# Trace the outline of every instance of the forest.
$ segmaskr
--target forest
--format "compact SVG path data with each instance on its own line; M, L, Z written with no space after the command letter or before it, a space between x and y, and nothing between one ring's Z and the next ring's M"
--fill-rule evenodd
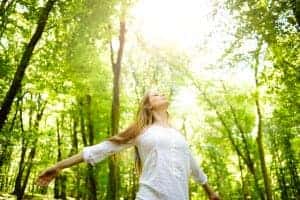
M134 200L138 189L139 177L135 169L133 148L129 148L94 165L82 163L64 170L47 188L36 185L36 179L40 172L59 161L81 152L84 147L96 144L126 128L134 120L140 100L147 91L154 88L167 96L170 102L169 111L171 124L183 134L196 156L197 161L207 175L209 184L223 200L239 199L270 200L300 200L300 0L295 0L75 0L1 0L0 7L0 177L0 199L47 199ZM200 185L190 178L189 185L189 199L194 200L209 199Z

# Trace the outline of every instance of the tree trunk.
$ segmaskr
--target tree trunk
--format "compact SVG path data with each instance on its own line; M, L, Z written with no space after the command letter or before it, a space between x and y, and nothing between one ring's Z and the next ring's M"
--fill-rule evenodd
M87 116L88 134L89 144L90 146L94 144L94 128L92 119L92 115L91 100L92 100L90 95L88 95L86 96L87 104ZM97 184L94 175L94 171L93 166L89 164L88 167L88 180L90 192L89 193L89 199L96 200L97 200Z
M126 33L125 24L124 14L123 12L120 21L119 43L119 47L117 55L117 59L115 63L114 58L114 53L111 42L110 44L111 52L111 59L113 74L113 96L111 116L111 134L109 135L114 135L118 134L119 129L119 125L120 111L119 112L120 102L119 97L121 64L124 46L125 40L125 31ZM116 200L120 199L119 191L120 187L120 176L118 162L118 155L114 155L109 157L109 178L107 192L107 200Z
M31 149L28 157L28 165L26 169L25 175L22 185L20 193L18 193L17 198L17 200L22 200L26 189L26 187L28 183L29 178L33 164L33 160L35 156L36 152L36 149L37 139L34 141L34 145Z
M78 153L78 133L77 129L78 125L78 117L74 115L73 118L72 131L71 135L72 141L72 146L70 151L69 156L70 157L75 154ZM71 196L75 198L76 199L81 199L80 192L79 193L80 187L80 179L76 178L74 187L72 187L71 192ZM74 166L73 168L76 175L76 177L80 177L79 166Z
M56 178L55 177L54 188L54 198L57 198L65 200L66 199L65 182L64 182L66 179L65 175L61 174ZM61 161L62 160L61 143L60 127L60 123L58 119L57 120L57 147L58 145L57 154L57 162ZM62 119L62 123L64 121L63 117Z
M243 167L241 162L241 158L239 156L238 158L238 162L240 171L241 181L241 191L243 195L242 195L244 200L247 200L247 197L250 196L248 192L248 185L247 187L246 183L243 173Z
M267 200L272 200L272 194L270 182L268 174L267 167L265 161L265 156L263 144L262 122L262 118L260 108L259 100L257 98L255 101L257 110L258 124L257 132L257 136L256 140L258 145L258 149L262 173L263 175L264 184Z
M24 138L22 138L21 156L20 158L18 172L15 182L14 191L13 190L12 194L19 196L18 194L20 190L21 192L21 183L22 177L24 170L25 166L24 165L25 157L27 149L26 145L24 141Z
M12 83L4 99L0 112L0 131L1 131L4 125L11 108L11 106L15 97L17 93L20 89L21 87L21 83L25 73L25 71L28 65L33 53L33 51L37 43L41 37L48 19L49 14L57 0L48 0L45 6L42 10L38 21L36 30L32 37L30 41L25 48L23 55L15 73Z
M21 189L22 182L22 178L25 167L25 160L27 149L27 140L25 139L25 135L23 125L23 104L21 101L21 104L19 108L19 117L21 132L21 154L19 163L18 172L15 180L14 191L11 193L18 196L21 196L17 194L20 193ZM31 119L32 111L31 112L32 107L30 107L30 110L29 115L30 115L29 119ZM30 126L29 125L29 130L31 130L31 126ZM31 125L31 122L30 124Z
M82 141L84 146L88 146L86 136L85 120L84 118L83 101L80 97L78 101L79 105L80 119L80 126ZM79 197L80 195L81 199L86 199L87 193L85 192L80 192ZM86 183L85 185L89 184L88 183L88 180L86 176L85 177L84 182ZM89 192L89 187L88 190ZM80 189L79 191L81 191Z
M57 152L58 153L57 158L57 162L61 160L61 157L60 142L59 125L59 122L57 118L56 122L57 132L56 130L57 134L57 143L58 147ZM60 194L59 196L59 175L56 179L55 177L54 186L54 198L59 198Z
M82 141L84 145L84 146L88 146L87 140L86 137L85 119L84 118L84 104L82 99L80 98L79 97L78 104L79 102L80 122L80 127L81 131Z
M263 177L265 190L267 200L272 200L272 191L270 181L266 164L265 160L265 156L263 144L262 120L262 116L259 98L260 98L259 93L259 83L258 76L259 58L261 46L261 42L259 42L258 47L256 51L254 56L255 60L254 66L255 84L256 91L255 100L257 119L257 134L256 141L258 146L258 150L260 162L260 165Z
M77 137L78 133L77 131L78 121L77 122L78 118L74 117L73 119L72 132L71 139L72 137L72 145L71 150L69 156L71 156L77 153L78 151L78 137L77 139L78 135Z
M84 111L85 107L84 106L84 102L83 98L79 98L78 103L79 101L80 121L81 135L84 146L87 146L92 145L93 141L93 137L89 137L94 134L93 131L93 127L91 113L91 98L88 94L86 97L87 107L86 106L87 115L87 122L85 122L85 118ZM93 168L91 164L88 164L87 172L85 181L88 188L87 198L90 199L97 199L97 193L96 184L97 186L94 176ZM88 128L88 132L86 132L86 125ZM85 197L82 198L85 199ZM82 194L85 195L87 194Z

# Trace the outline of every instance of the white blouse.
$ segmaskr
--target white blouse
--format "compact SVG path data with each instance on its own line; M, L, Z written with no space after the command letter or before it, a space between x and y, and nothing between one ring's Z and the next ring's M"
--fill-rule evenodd
M93 165L101 161L108 156L135 145L137 146L143 168L139 183L139 189L136 196L136 200L188 200L189 198L188 181L191 174L196 182L203 184L207 182L207 177L197 163L183 135L177 130L173 128L168 128L158 125L151 125L141 134L133 140L125 144L119 145L109 141L104 141L96 145L85 147L83 149L83 157L84 161Z

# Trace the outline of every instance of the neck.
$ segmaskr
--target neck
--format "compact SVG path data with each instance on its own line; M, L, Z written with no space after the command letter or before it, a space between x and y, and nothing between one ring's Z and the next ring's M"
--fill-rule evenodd
M166 111L165 110L161 111L163 110L159 110L157 111L153 111L153 115L155 120L154 123L154 124L158 124L164 126L169 126L168 119L168 115Z

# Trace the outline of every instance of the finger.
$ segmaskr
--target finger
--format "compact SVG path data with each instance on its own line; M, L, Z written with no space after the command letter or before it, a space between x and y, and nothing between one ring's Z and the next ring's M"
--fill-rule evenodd
M38 185L40 186L44 186L48 185L48 182L50 182L44 179L39 179L37 182Z
M48 182L47 181L43 181L42 184L42 186L47 186L48 184L47 185Z
M38 184L41 186L44 186L44 180L40 180Z
M42 181L42 179L37 179L36 183L40 185Z

